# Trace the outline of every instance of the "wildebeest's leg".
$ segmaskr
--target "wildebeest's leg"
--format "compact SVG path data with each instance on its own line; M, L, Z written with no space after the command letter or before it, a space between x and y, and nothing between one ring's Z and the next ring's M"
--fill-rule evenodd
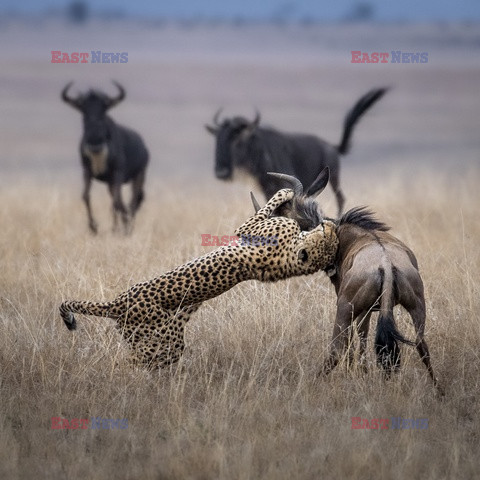
M366 373L367 369L366 352L368 333L370 324L371 310L364 312L357 317L357 329L360 341L359 353L359 357L360 365Z
M416 348L432 379L434 385L437 385L437 380L434 374L430 359L429 349L424 337L425 320L426 316L425 304L424 299L418 298L414 307L407 309L412 318L416 333Z
M145 168L132 180L132 197L130 205L130 212L132 219L133 219L142 202L144 198L144 193L143 189L145 178Z
M323 368L323 374L328 374L338 363L346 348L352 325L353 316L352 305L345 299L339 298L337 305L337 310L332 341L328 358L325 360Z
M109 191L112 198L112 211L113 225L112 229L115 233L118 229L118 213L114 205L113 199L114 197L114 188L112 184L109 184Z
M354 330L353 325L352 325L348 328L347 347L347 364L349 369L351 368L354 362L355 352Z
M337 168L330 168L330 183L335 194L337 202L338 208L338 217L342 214L345 202L345 198L342 191L340 187L339 171L339 167L337 163Z
M91 186L92 178L89 172L85 168L84 173L84 188L82 197L84 202L86 206L87 212L88 217L89 227L92 233L96 234L98 230L97 224L93 217L91 208L90 199L90 190Z
M113 203L113 212L114 232L117 228L117 215L121 215L122 222L126 233L128 232L129 220L129 215L127 209L124 204L122 199L121 190L121 182L116 179L113 183L109 184L109 190L112 197Z

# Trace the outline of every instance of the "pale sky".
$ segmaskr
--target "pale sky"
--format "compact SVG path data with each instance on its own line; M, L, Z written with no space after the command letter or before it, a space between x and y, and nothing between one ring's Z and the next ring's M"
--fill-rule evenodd
M244 0L240 1L224 0L137 0L133 2L129 0L86 0L93 11L117 10L140 16L154 16L172 18L227 18L240 17L252 19L268 19L274 17L297 19L312 17L319 20L328 21L343 19L351 12L356 4L365 3L373 6L375 20L386 20L442 21L451 20L480 20L480 0L368 0L339 0L335 1L303 0L292 1L284 0ZM0 0L0 12L10 11L39 13L52 8L64 8L72 2L69 0Z

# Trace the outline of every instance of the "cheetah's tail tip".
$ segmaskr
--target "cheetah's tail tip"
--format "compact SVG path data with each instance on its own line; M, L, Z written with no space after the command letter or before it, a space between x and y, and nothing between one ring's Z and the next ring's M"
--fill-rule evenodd
M68 328L69 331L76 330L77 323L76 325L76 320L73 313L69 312L66 312L62 317L67 328Z

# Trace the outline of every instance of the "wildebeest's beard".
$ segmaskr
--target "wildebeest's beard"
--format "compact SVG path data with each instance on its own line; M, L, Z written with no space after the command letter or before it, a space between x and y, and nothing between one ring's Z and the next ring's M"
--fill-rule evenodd
M108 139L108 131L105 119L98 119L85 118L84 123L84 131L83 142L85 147L92 153L99 153L104 147L107 143Z
M82 99L82 106L84 130L83 141L84 146L90 153L99 153L106 145L109 139L106 113L108 109L108 99L103 93L91 91Z
M224 124L217 133L216 151L215 172L216 177L224 180L231 179L233 170L232 144L235 139L235 133L229 124Z

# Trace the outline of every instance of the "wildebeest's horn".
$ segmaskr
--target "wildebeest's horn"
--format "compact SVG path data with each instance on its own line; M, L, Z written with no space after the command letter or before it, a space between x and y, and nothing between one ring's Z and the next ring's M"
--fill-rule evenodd
M80 109L80 103L78 98L76 99L73 98L68 96L68 91L73 84L73 80L66 85L62 91L61 96L62 100L69 104L75 108Z
M329 167L325 167L307 190L305 195L309 197L312 196L316 196L320 194L324 189L328 183L330 174Z
M218 128L208 124L205 124L205 127L208 132L215 136L216 136L218 132Z
M108 106L110 108L116 105L121 102L125 98L126 94L125 89L117 82L113 80L112 79L112 83L118 88L119 92L119 94L115 97L109 99L110 102Z
M261 118L260 114L258 110L256 110L256 114L255 118L252 123L253 128L254 127L258 127L258 126L260 122Z
M220 125L219 118L221 113L223 109L222 107L218 109L213 118L213 122L215 126L219 127Z
M260 209L261 208L253 193L254 192L250 192L251 198L255 211L256 214Z
M267 174L274 177L287 183L291 186L294 191L295 195L302 195L303 193L303 186L301 182L295 177L290 175L280 173L272 172L267 172Z

